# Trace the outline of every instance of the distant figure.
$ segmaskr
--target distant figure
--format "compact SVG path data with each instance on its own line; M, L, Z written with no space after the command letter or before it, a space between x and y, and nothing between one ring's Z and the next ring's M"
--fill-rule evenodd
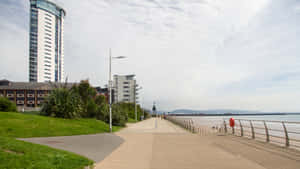
M23 114L25 110L23 106L22 110Z

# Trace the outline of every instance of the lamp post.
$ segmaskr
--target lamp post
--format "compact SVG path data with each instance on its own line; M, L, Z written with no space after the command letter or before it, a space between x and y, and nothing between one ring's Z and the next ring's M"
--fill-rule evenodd
M111 50L110 48L109 55L109 87L108 85L109 91L109 122L110 132L112 132L112 87L111 72L111 65L112 59L122 59L127 57L123 56L112 57Z
M138 90L142 89L142 87L136 88L135 86L135 121L137 121L137 105L136 94Z

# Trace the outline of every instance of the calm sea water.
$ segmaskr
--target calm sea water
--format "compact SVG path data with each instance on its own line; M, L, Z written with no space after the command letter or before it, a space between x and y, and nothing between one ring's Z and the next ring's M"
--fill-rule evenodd
M239 119L258 120L263 120L280 121L299 122L300 122L300 115L265 115L259 116L261 115L256 115L254 116L183 116L183 118L189 118L193 119L197 121L201 121L206 124L210 124L215 125L223 122L223 119L227 120L232 117L235 119Z
M224 118L228 123L229 119L229 118L233 117L235 119L257 120L283 121L290 122L300 122L300 115L263 115L261 116L258 115L254 116L183 116L178 118L180 118L193 119L194 123L198 126L204 126L211 127L216 126L220 127L223 126ZM270 131L270 134L278 136L283 136L284 134L284 129L282 123L279 123L267 122L267 125L269 129L275 129L279 131ZM300 139L300 134L294 134L293 132L295 132L300 133L300 124L292 124L288 123L286 124L285 124L288 131L292 132L292 133L289 133L290 137ZM262 129L256 129L256 132L262 133L266 132L264 130L264 126L263 122L253 122L253 126ZM250 126L249 122L247 121L242 121L242 125L245 126ZM236 120L237 126L239 128L239 124ZM245 128L245 130L250 130L250 128Z

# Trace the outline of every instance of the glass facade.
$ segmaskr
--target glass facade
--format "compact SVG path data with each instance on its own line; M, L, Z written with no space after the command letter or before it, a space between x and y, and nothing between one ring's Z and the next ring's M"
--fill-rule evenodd
M31 8L30 15L30 49L29 54L30 58L29 63L30 68L29 69L29 81L37 82L37 60L38 52L37 54L38 36L38 13L37 9L33 8Z
M37 8L42 9L51 13L59 17L61 17L65 16L65 11L58 7L53 3L46 0L31 0L31 6L35 6Z
M65 11L53 3L47 0L30 0L31 9L30 16L30 62L29 81L41 81L38 77L43 77L47 81L51 80L57 81L61 81L63 77L62 72L63 67L62 66L62 43L62 26L63 18L65 15ZM45 63L42 65L50 71L40 72L43 74L38 73L38 64L41 61ZM44 10L47 13L41 12L45 15L40 23L38 20L39 11ZM39 31L44 32L44 39L38 41ZM43 46L42 51L38 49L38 42L41 42L39 46ZM53 64L54 70L50 70ZM42 31L38 30L43 26ZM53 77L48 77L53 74ZM53 59L54 63L50 61ZM38 59L42 59L39 61L38 63ZM39 24L44 24L42 25L37 25ZM52 28L56 28L53 30Z

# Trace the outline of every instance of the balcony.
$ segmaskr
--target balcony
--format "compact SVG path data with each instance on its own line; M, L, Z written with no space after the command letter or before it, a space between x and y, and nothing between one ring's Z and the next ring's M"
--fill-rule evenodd
M18 100L17 103L17 105L24 105L24 101L22 100Z
M17 94L17 97L24 97L26 95L22 94Z
M27 104L31 104L29 105L35 104L33 100L31 101L27 101Z
M34 96L34 94L27 94L28 99L29 98L33 98Z
M14 97L14 94L8 93L7 96L9 98Z

